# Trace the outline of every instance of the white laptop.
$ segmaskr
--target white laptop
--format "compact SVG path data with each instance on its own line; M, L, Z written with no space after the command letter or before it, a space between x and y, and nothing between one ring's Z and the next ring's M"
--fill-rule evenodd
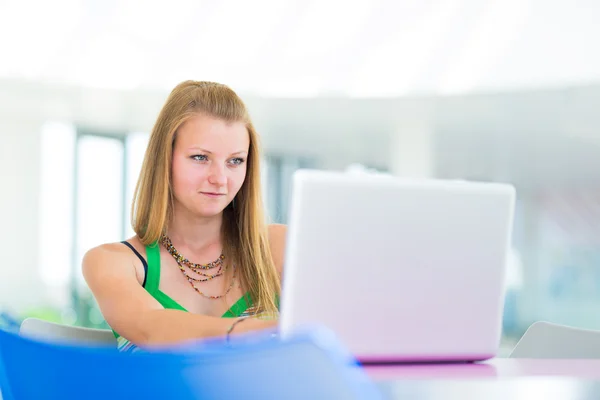
M362 362L424 362L485 360L496 355L500 340L504 297L505 266L511 239L515 198L515 188L505 184L434 180L413 180L381 175L301 170L294 175L281 302L280 330L283 337L296 330L315 325L330 327L344 345Z

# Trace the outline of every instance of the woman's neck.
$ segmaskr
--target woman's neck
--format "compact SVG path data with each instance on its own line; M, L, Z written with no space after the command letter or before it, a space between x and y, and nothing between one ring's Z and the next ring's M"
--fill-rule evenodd
M216 246L220 252L222 247L221 243L222 235L221 231L222 223L222 213L212 217L198 217L182 210L175 209L171 220L169 226L167 234L175 246L191 250L193 254L202 254L210 250Z

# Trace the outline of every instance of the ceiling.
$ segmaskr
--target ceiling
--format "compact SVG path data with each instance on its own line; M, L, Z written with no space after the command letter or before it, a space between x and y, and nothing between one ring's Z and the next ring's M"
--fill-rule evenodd
M148 2L141 0L0 0L0 77L50 81L94 87L124 89L148 88L167 89L183 79L213 80L227 83L242 93L280 97L310 97L322 95L338 95L356 97L380 97L422 94L451 94L586 84L600 81L600 47L595 43L600 36L600 2L593 0L314 0L228 0L220 1L172 0L168 2Z

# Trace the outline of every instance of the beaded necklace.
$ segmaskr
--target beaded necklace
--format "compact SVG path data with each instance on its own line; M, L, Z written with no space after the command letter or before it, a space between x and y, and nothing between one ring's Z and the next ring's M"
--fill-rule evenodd
M167 236L163 234L160 239L161 243L165 248L174 258L180 270L186 279L195 291L204 297L210 299L218 299L224 297L230 292L234 285L236 274L235 264L232 266L233 274L231 283L225 293L215 296L208 295L199 290L193 282L206 282L223 275L227 270L227 264L224 264L225 257L222 253L218 259L206 264L199 264L193 263L183 256L178 251L173 245L171 241ZM204 277L205 278L196 278L189 275L185 269L184 265L188 267L194 273ZM218 268L217 272L211 274L206 272L216 268Z

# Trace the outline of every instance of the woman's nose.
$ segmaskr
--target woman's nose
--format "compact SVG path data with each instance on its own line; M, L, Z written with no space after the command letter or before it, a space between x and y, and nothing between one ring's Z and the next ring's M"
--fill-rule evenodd
M221 185L221 186L226 184L226 177L225 172L223 167L217 165L213 165L210 172L209 177L209 183L217 185Z

